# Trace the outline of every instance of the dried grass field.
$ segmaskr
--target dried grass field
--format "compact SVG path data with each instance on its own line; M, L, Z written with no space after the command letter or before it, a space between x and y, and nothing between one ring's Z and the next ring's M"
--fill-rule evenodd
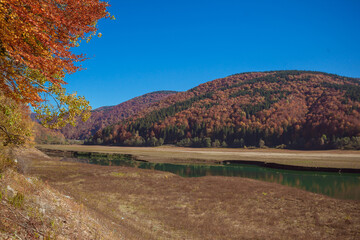
M61 192L71 197L104 219L103 223L109 223L108 228L120 239L360 239L360 201L340 200L276 184L243 178L219 177L184 178L170 173L126 167L104 166L67 162L54 158L45 158L40 156L26 154L22 156L27 162L27 174L40 177L44 181Z

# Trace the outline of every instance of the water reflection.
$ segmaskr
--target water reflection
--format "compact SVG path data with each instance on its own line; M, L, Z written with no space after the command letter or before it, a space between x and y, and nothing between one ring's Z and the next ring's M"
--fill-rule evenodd
M154 163L135 161L127 159L114 159L110 160L105 158L90 158L86 159L78 159L74 160L93 164L106 165L136 167L144 169L151 169L170 172L183 177L221 176L238 177L242 177L255 179L269 182L273 182L302 189L308 191L322 194L337 198L360 200L360 174L352 174L348 173L344 174L323 172L299 171L276 169L262 167L243 164L211 165L186 165L162 163Z

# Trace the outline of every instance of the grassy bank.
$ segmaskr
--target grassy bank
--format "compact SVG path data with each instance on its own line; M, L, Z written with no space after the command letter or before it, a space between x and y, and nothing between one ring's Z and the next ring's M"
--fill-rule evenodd
M116 239L115 235L106 226L106 219L97 218L95 214L90 211L82 204L73 200L70 196L64 195L36 177L20 173L13 168L9 168L0 173L0 239L110 239ZM32 157L37 158L44 158L44 156L33 150L26 150L26 158L20 157L18 165L20 171L25 171L29 168L29 163L28 159Z
M39 177L67 195L71 196L78 202L92 209L105 220L112 222L113 231L121 233L127 239L307 239L357 239L360 235L360 201L339 200L280 185L248 179L223 177L182 178L170 173L123 167L101 166L77 163L63 162L58 160L27 155L23 157L29 161L28 173Z
M360 169L360 151L347 151L341 150L319 151L305 151L289 150L267 149L232 149L210 148L187 148L163 146L164 147L122 147L102 146L90 145L92 146L82 145L37 145L41 148L52 149L66 151L95 152L130 154L139 159L154 162L181 163L211 163L229 160L254 161L262 161L270 163L274 163L287 165L309 167L338 168L347 168Z

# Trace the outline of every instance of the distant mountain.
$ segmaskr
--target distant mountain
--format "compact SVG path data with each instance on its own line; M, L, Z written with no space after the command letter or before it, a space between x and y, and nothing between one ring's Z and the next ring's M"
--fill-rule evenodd
M359 79L344 77L320 72L304 71L272 71L270 72L256 72L236 74L202 84L185 92L177 93L148 106L122 123L110 126L105 128L94 135L91 142L96 144L121 145L159 145L165 143L186 146L230 146L234 147L255 146L306 148L326 148L341 147L360 144L360 83Z
M98 108L92 111L91 116L86 122L79 121L76 127L69 125L59 130L67 139L86 139L92 136L96 131L112 124L117 123L145 109L150 106L150 105L176 93L178 93L174 91L157 91L140 96L127 101L122 103L115 106L107 106Z

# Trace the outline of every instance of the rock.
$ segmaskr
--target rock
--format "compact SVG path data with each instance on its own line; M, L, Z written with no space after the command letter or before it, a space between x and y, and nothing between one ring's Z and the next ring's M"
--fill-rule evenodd
M8 185L7 188L8 193L9 197L14 197L15 196L17 192L13 189L12 189L10 185Z

